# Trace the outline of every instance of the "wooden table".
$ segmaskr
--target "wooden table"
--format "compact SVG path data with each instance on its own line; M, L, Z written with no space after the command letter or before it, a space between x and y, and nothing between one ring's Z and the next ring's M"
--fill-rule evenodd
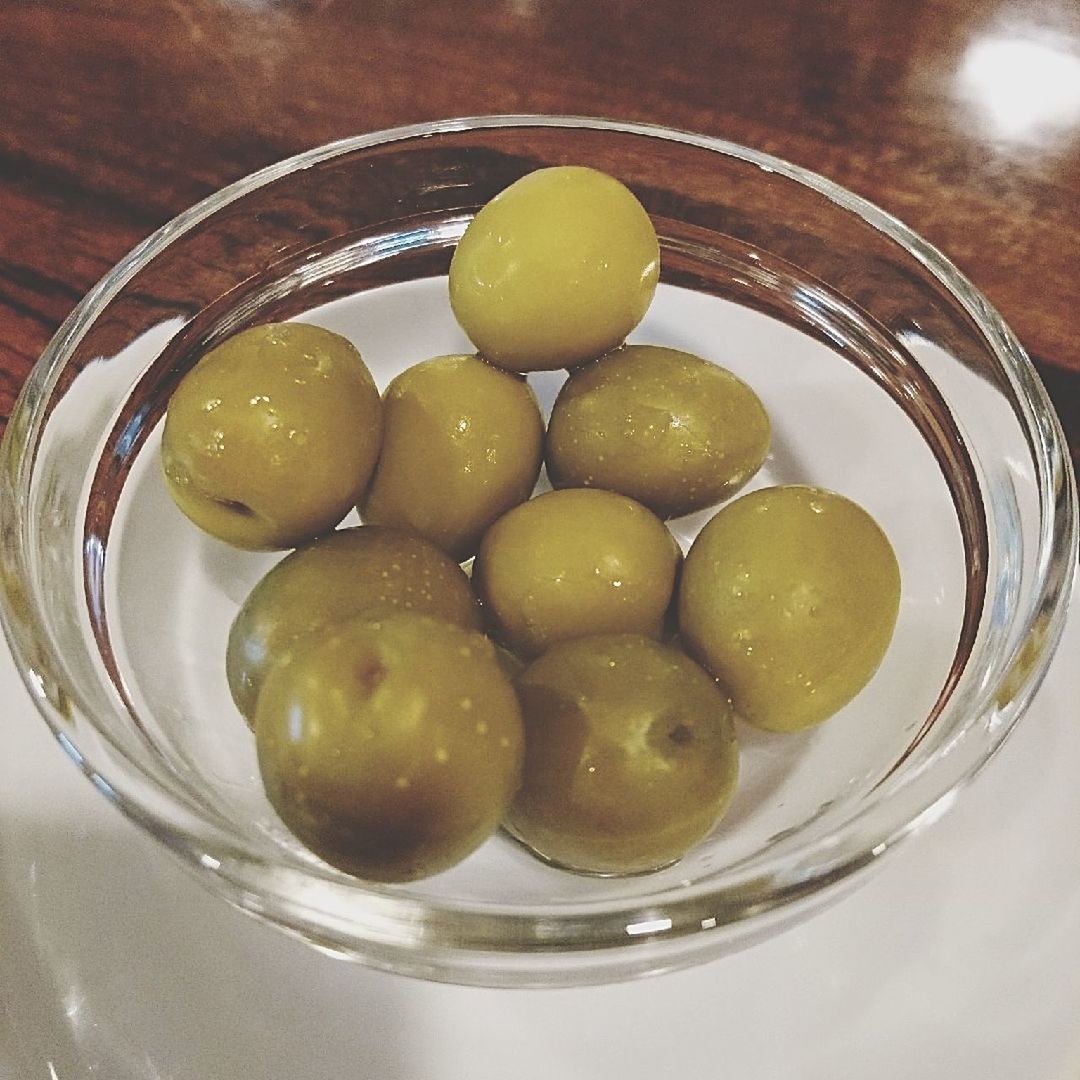
M1067 428L1074 457L1080 456L1080 7L1072 0L546 0L36 0L0 4L0 426L43 345L88 287L143 236L201 197L262 165L341 136L437 117L502 112L562 112L658 122L732 139L776 154L829 176L894 213L947 252L998 307L1035 359Z

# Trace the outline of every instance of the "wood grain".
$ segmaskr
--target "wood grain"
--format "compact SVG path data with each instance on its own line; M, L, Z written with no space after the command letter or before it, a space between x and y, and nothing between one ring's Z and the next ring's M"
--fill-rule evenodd
M201 197L264 164L336 137L438 117L495 112L564 112L657 122L729 138L782 156L826 175L895 213L947 253L1001 311L1041 367L1077 455L1080 450L1080 141L1080 6L1073 0L770 0L444 0L39 0L0 7L0 417L6 417L31 364L79 296L138 240ZM1016 84L1014 100L993 95Z

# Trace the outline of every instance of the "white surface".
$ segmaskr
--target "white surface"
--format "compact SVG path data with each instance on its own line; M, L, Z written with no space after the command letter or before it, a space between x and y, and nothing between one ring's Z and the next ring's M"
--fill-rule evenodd
M1074 602L1066 636L1047 681L1014 735L944 820L900 849L863 887L806 924L760 946L691 971L613 987L551 991L477 990L412 982L327 958L226 907L93 791L52 740L19 684L6 650L0 649L0 687L6 748L0 763L0 1074L3 1080L286 1080L331 1077L425 1080L630 1080L663 1076L749 1080L1070 1080L1080 1078L1080 678L1080 607Z
M354 1080L635 1080L660 1076L764 1080L1080 1080L1080 677L1072 660L1080 646L1080 612L1075 611L1057 664L1018 732L945 820L898 851L864 887L805 925L756 948L692 971L606 988L533 992L466 989L407 981L327 958L227 908L101 798L70 764L38 718L0 645L0 705L6 748L0 759L0 1080ZM921 616L913 579L943 557L947 564L925 591L927 612L947 594L950 538L929 534L922 502L942 483L935 462L911 456L912 428L875 440L875 453L894 453L897 465L861 453L875 427L870 397L847 409L832 392L806 409L808 389L791 378L793 331L729 308L667 291L650 312L650 338L713 355L700 339L752 367L781 438L765 471L770 482L812 478L861 499L908 552L904 599L915 621L905 640L932 656L949 655L927 636L942 620ZM203 693L211 667L220 681L220 643L206 642L206 620L168 620L169 641L148 632L186 579L137 560L150 585L129 582L116 599L145 604L148 623L131 618L125 644L145 648L138 665L142 691ZM364 318L363 303L322 310L320 322L364 329L364 352L383 383L405 360L446 350L453 327L444 292L430 281L377 297L379 319ZM912 662L884 670L861 706L879 718L912 687ZM838 716L818 740L815 762L840 761L849 743ZM73 405L58 453L86 444L87 415ZM162 559L202 559L200 543L178 531ZM130 372L114 358L79 376L126 381ZM852 372L822 345L823 374L844 381ZM439 295L419 319L417 299ZM163 512L142 517L170 531ZM137 348L128 358L138 371L146 359ZM223 590L235 605L247 589ZM120 393L101 395L115 409Z

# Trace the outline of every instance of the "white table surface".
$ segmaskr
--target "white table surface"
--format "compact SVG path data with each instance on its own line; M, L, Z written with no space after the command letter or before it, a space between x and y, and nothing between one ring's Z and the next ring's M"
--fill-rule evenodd
M862 887L801 926L752 949L692 970L629 984L557 991L493 991L420 983L328 958L234 911L207 893L169 856L96 793L56 746L19 683L6 650L0 648L0 690L6 746L0 758L0 1077L4 1080L296 1080L361 1077L382 1080L630 1080L663 1076L772 1080L1079 1080L1080 1069L1080 609L1075 602L1063 643L1043 689L1010 740L942 821L904 845Z

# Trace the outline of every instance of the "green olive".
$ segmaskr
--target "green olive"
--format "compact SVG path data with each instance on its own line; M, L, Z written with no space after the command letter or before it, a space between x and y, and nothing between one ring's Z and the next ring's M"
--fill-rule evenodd
M421 612L476 631L482 628L480 610L468 580L461 567L427 541L397 530L372 525L335 531L286 556L261 579L244 602L231 627L226 660L229 687L237 707L249 721L254 717L258 693L269 669L287 655L300 638L327 625L361 615L378 615L396 610Z
M492 367L474 356L455 355L434 358L409 368L389 383L384 395L385 434L382 454L360 512L366 522L390 525L416 532L460 561L474 555L484 531L501 514L530 496L542 462L543 420L535 397L523 378Z
M865 510L842 496L813 487L791 486L761 489L741 497L720 510L698 535L685 560L678 596L679 627L685 646L727 689L738 713L756 726L776 731L797 731L826 719L855 697L875 673L891 640L899 608L900 574L895 554L883 531Z
M259 766L267 796L285 825L310 849L333 866L366 879L390 882L412 880L446 870L474 850L498 827L519 784L523 747L522 719L515 692L486 637L427 616L399 613L374 621L359 619L314 632L299 643L289 659L270 670L259 696L255 727Z
M659 245L650 218L635 196L620 182L600 171L576 165L539 169L511 184L477 213L455 250L449 273L450 301L459 323L482 355L491 362L514 371L549 370L569 366L602 354L618 345L643 317L653 297L659 273Z
M527 668L517 683L525 725L525 760L522 784L505 822L512 833L547 860L568 868L606 874L637 873L673 863L714 828L732 799L739 770L732 707L713 681L699 666L679 651L638 635L608 635L558 643Z
M770 444L770 420L754 391L729 371L692 354L659 346L629 345L572 371L555 401L548 428L546 447L547 474L555 487L593 486L623 493L643 503L664 519L706 508L738 490L760 467Z
M218 538L241 548L268 549L292 547L334 528L358 500L372 473L381 443L381 408L377 388L360 354L345 338L315 326L297 323L259 325L239 333L207 353L182 380L170 399L162 442L162 460L167 485L177 505L198 526Z
M681 555L673 536L653 513L630 498L597 489L569 489L542 494L518 506L498 520L484 536L472 575L495 635L520 656L533 657L557 641L603 633L630 632L659 638L671 599Z

